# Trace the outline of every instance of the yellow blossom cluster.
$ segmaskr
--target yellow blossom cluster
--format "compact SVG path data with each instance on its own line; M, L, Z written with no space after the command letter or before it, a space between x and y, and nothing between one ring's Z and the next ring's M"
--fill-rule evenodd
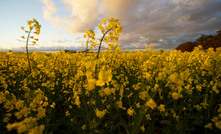
M34 34L39 35L40 33L41 26L37 20L33 18L33 20L28 20L27 23L28 27L29 25L29 30L25 30L25 27L23 26L21 26L21 29L25 31L25 33L28 33L27 40L30 38L32 39L32 44L36 44L36 43L39 39L38 38L34 38L34 36L30 36L30 33L33 31ZM25 36L21 36L22 39L25 39ZM34 30L35 28L35 31L32 30Z
M221 101L220 91L221 85L221 48L214 51L211 48L204 52L200 51L200 47L196 48L193 52L167 51L160 52L151 47L147 47L145 51L134 51L122 52L119 46L113 51L104 50L98 59L96 53L73 53L69 54L64 52L46 53L38 53L37 51L30 54L32 71L28 70L29 64L26 59L24 53L5 52L1 52L0 57L0 120L0 128L5 134L9 131L15 130L19 133L101 133L160 133L192 133L202 133L206 131L209 133L219 133L221 130L220 116L221 111L220 107ZM108 38L104 37L104 41L117 41L117 38L122 29L117 19L107 19L102 20L99 26L104 35L109 32ZM96 38L92 31L90 30L85 33L92 41ZM36 20L30 20L27 24L31 26Z

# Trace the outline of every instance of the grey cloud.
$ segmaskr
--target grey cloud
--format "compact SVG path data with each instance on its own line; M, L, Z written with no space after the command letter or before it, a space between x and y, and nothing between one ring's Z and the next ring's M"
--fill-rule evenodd
M96 4L97 8L95 8L95 4L90 8L80 10L84 12L72 12L76 9L84 8L83 6L84 4L79 0L75 0L71 2L70 0L63 0L66 5L72 13L72 17L63 19L58 16L58 22L62 22L64 19L64 23L70 26L65 28L72 34L77 33L83 32L86 28L86 27L91 28L96 27L102 17L114 17L119 19L123 27L123 31L120 36L119 42L122 47L134 47L143 45L156 43L155 47L170 48L174 48L181 43L187 41L193 41L203 33L206 34L213 34L217 30L221 29L221 0L177 0L133 0L93 0ZM91 19L83 16L79 17L81 15L87 16L90 11L92 15ZM48 6L50 13L47 14L49 19L54 10L50 11ZM80 24L79 28L74 24ZM79 6L75 6L75 1L76 3ZM89 27L88 20L91 24Z

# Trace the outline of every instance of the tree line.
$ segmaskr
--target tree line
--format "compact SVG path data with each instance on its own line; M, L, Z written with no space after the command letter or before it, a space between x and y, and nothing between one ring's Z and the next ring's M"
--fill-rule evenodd
M187 52L191 52L195 49L193 48L196 47L200 45L202 46L202 48L204 51L211 47L215 49L213 50L216 50L216 48L221 47L221 30L220 30L216 32L216 35L201 35L199 38L192 42L191 41L185 42L181 44L174 49L179 50L181 50L182 52L189 51Z

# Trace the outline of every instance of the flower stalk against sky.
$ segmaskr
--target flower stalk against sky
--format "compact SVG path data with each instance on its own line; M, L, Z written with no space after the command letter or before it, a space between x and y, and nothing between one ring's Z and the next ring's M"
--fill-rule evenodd
M99 57L100 51L103 40L104 41L109 45L109 50L111 50L117 47L117 42L119 37L119 33L122 32L122 28L123 28L119 22L119 20L118 19L110 18L104 18L100 24L99 22L99 28L103 34L98 47L98 52L96 58L97 60ZM88 39L85 44L86 44L86 52L88 48L88 43L90 42L92 44L90 48L89 47L89 51L93 48L91 47L96 47L96 45L98 45L96 40L95 39L95 33L90 29L86 31L84 35L84 38L88 37ZM95 74L97 77L97 66L96 64L95 70ZM109 33L109 36L106 35ZM113 43L114 42L116 43Z
M85 33L83 37L88 39L87 40L85 43L86 45L86 52L91 51L92 47L94 47L95 49L97 41L95 41L95 34L93 30L89 29L86 31L85 32ZM89 42L91 45L91 47L89 47ZM82 45L84 45L83 43Z
M115 41L113 42L117 43L120 31L121 32L122 32L122 28L123 28L119 22L119 20L118 19L110 18L112 19L106 18L104 18L100 24L99 22L99 28L101 31L103 35L100 41L99 47L98 49L97 60L99 57L100 49L103 41L106 41L104 42L109 43L111 41ZM109 32L109 36L106 36L108 32Z
M28 20L27 23L28 27L29 25L29 30L27 31L24 26L21 26L21 29L25 31L25 33L28 33L26 40L26 49L27 57L29 66L29 70L31 73L31 68L29 56L28 49L28 45L35 45L38 40L38 38L34 38L34 36L30 36L32 32L37 35L41 34L40 33L41 26L37 20L33 18L33 20ZM32 39L32 44L29 44L30 39ZM25 39L25 36L21 36L22 39ZM35 28L35 32L34 30Z

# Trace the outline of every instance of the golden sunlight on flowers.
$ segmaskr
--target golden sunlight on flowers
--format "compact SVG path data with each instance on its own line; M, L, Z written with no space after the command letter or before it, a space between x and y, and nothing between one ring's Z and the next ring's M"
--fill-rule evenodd
M98 26L102 33L101 35L95 35L94 31L90 29L84 33L84 41L83 45L86 45L86 52L67 53L64 51L52 53L32 52L33 53L0 52L0 105L2 106L0 110L1 116L0 133L36 134L51 133L148 133L188 133L221 133L221 95L220 91L221 87L221 48L200 51L200 47L195 48L193 52L170 51L156 50L152 47L148 47L143 51L130 51L124 52L117 42L122 28L118 19L110 18L104 18ZM39 34L41 26L36 19L27 21L27 27L20 27L27 35L20 37L23 39L27 38L26 43L27 51L29 45L36 44L38 40L35 36ZM89 52L93 47L98 48L98 53ZM100 52L102 41L105 43L105 50Z
M112 79L112 73L111 69L110 69L106 66L104 66L99 73L98 78L99 78L96 83L97 86L104 86L106 82L108 84Z
M88 80L88 86L87 90L90 91L92 91L95 87L96 83L96 79L90 78Z
M127 114L130 116L132 116L135 112L133 108L131 107L127 110Z
M96 108L95 112L97 117L101 119L102 118L103 118L106 113L107 110L106 109L101 111L97 108Z
M208 123L208 124L203 127L207 128L212 129L212 123Z
M161 105L157 107L160 112L164 112L165 110L165 105L161 104L159 104Z
M146 106L151 107L149 108L153 109L157 107L157 105L153 99L148 99L150 100L146 102Z
M172 93L172 97L174 100L178 100L180 96L180 94L176 92L174 92Z
M52 104L50 106L51 108L55 108L55 103L53 101Z
M110 88L105 88L103 91L105 94L106 95L108 96L109 95L112 93Z

